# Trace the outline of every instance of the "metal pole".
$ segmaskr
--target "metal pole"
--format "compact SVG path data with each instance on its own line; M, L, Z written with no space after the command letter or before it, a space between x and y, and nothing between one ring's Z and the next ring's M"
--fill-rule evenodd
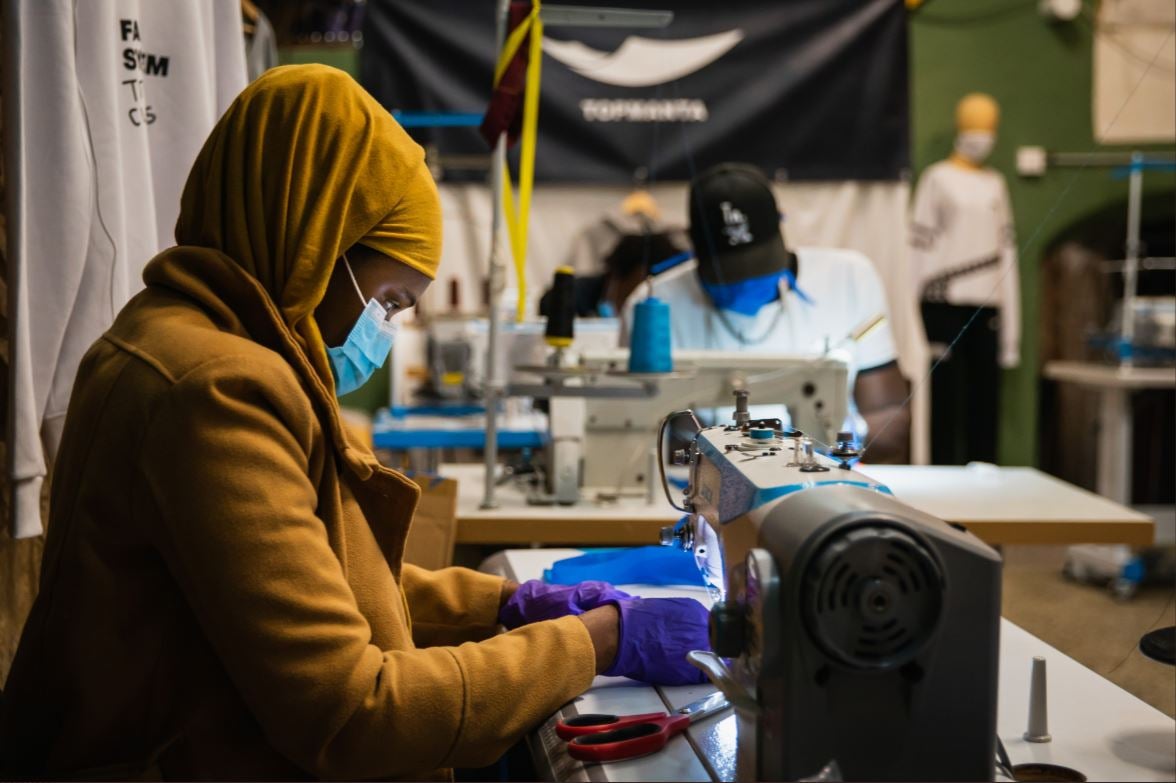
M1169 153L1150 153L1144 157L1139 153L1111 152L1050 152L1047 158L1049 167L1111 167L1126 166L1134 164L1139 160L1145 160L1150 163L1169 163L1176 162L1176 157Z
M495 498L497 459L498 405L504 393L504 380L498 377L499 356L501 349L501 295L505 287L506 270L499 250L502 215L501 199L502 169L505 164L506 133L498 135L492 162L491 190L494 204L492 212L489 286L488 341L483 399L486 412L486 438L484 450L484 494L481 506L484 510L498 507Z
M1129 182L1128 218L1126 245L1126 255L1123 272L1124 276L1124 293L1122 303L1122 315L1120 348L1122 364L1130 367L1133 363L1134 310L1137 288L1137 276L1140 252L1140 229L1142 198L1143 154L1135 151L1131 157L1131 168ZM1121 354L1126 349L1126 355Z
M490 258L490 291L487 363L483 394L486 411L486 442L484 452L484 494L481 507L485 509L496 508L495 491L496 486L498 403L505 395L505 379L499 378L497 372L501 350L500 297L505 287L506 269L498 250L502 218L502 173L506 164L506 136L504 132L498 137L492 161L491 182L492 216ZM555 26L582 26L665 27L673 20L673 12L549 5L540 10L545 23ZM496 24L496 62L505 42L509 17L509 0L498 0Z
M505 267L499 251L502 217L502 174L506 161L506 132L498 134L491 165L491 186L492 218L489 257L489 290L488 339L483 399L486 413L486 438L484 450L484 495L480 508L489 509L498 507L495 499L497 458L498 405L503 393L504 383L498 376L500 345L500 299L505 286ZM495 63L505 41L509 9L509 0L497 0Z

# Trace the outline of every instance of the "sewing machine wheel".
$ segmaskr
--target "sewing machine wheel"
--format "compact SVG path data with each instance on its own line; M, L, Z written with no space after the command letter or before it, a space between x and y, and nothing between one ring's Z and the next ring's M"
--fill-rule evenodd
M901 666L915 657L933 633L939 621L942 605L943 577L939 565L927 549L908 533L881 521L836 532L809 561L801 597L809 633L827 654L856 669L889 669Z

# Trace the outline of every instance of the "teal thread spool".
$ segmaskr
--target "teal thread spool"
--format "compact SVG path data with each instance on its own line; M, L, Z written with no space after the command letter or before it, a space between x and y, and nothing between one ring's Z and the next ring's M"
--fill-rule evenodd
M651 296L635 305L633 329L630 342L629 373L667 373L673 370L671 347L670 316L670 308L667 303Z

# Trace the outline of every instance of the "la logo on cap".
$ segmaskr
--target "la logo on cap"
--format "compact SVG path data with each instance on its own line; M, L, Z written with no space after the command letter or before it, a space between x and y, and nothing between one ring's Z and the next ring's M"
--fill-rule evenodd
M752 243L754 238L750 231L749 222L746 215L728 201L722 201L720 205L725 226L724 231L730 246Z

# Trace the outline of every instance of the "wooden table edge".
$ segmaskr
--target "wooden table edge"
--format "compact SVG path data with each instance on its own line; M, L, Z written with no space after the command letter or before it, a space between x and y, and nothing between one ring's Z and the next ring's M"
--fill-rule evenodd
M674 522L672 516L662 520L643 518L613 518L597 520L541 520L529 517L462 518L458 517L455 544L505 545L538 543L554 545L619 546L656 544L661 528ZM1147 518L1139 520L1049 521L975 521L964 524L966 528L990 545L1016 545L1125 544L1131 546L1150 546L1154 541L1154 522Z

